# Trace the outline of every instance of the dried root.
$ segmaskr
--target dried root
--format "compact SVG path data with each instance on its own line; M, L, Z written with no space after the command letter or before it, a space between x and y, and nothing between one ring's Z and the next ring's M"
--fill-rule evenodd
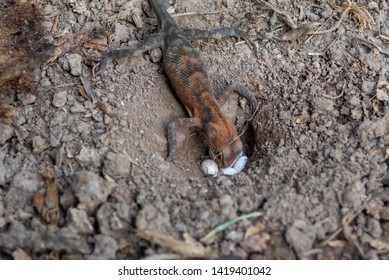
M348 12L356 17L359 23L359 30L361 34L365 29L369 28L370 30L372 22L373 24L375 23L373 18L366 8L362 6L360 8L354 1L350 0L351 4L349 9ZM348 7L340 6L335 6L336 9L341 13L343 13L347 8Z

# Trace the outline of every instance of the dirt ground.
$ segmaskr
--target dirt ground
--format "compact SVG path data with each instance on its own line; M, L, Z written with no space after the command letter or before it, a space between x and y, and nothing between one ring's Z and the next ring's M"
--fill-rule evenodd
M34 72L38 85L35 93L25 94L13 91L6 97L15 108L11 124L0 124L0 259L119 259L164 258L320 259L389 259L389 47L389 9L387 0L354 1L359 10L351 9L336 29L325 34L312 36L306 34L289 41L279 39L289 28L285 17L259 1L240 0L222 1L220 8L211 0L178 0L169 7L180 27L210 29L226 26L240 27L254 37L257 50L236 38L193 42L210 74L216 94L234 82L242 82L257 95L259 106L253 115L246 100L234 95L223 109L236 123L250 157L247 167L238 176L210 178L202 174L199 163L207 157L207 149L202 132L182 129L179 135L179 152L176 162L164 161L167 154L166 128L169 122L187 114L172 90L164 73L158 51L112 62L102 74L93 77L87 58L103 53L93 48L79 47ZM49 39L53 41L78 32L89 22L101 22L107 31L106 36L96 36L92 42L112 48L137 46L149 34L156 32L155 20L142 9L143 0L123 1L93 0L69 1L49 0L44 7L45 26ZM298 26L315 22L322 22L321 31L335 26L346 6L348 1L299 1L268 1L275 7L291 15L290 19ZM212 229L232 219L259 211L256 217L243 219L209 238L201 239ZM80 74L88 77L97 103L80 94ZM193 246L203 248L203 255L192 255ZM56 205L56 187L59 195L59 209ZM44 199L46 190L53 200ZM177 251L174 241L184 249Z

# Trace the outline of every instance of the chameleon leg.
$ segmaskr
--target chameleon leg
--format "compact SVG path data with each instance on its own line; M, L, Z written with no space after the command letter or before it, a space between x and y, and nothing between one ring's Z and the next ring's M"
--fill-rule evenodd
M145 42L138 46L134 48L126 48L109 51L103 56L100 62L100 65L98 70L97 73L98 74L105 70L109 61L113 59L118 59L126 57L134 57L152 49L162 46L163 41L163 37L159 34L155 34L155 35L150 36Z
M199 120L194 118L183 118L172 121L168 126L168 143L169 147L168 158L172 159L173 161L176 157L177 143L177 136L176 138L177 130L178 128L182 128L186 127L187 128L196 126L200 126Z
M247 99L251 104L256 104L256 99L254 93L251 91L244 85L240 83L233 83L220 95L218 96L217 100L219 107L222 107L228 99L233 92L236 92Z

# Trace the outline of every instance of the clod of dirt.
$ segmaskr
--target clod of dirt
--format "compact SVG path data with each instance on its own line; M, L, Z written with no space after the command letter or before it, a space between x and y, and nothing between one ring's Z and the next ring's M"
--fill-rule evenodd
M370 235L374 238L376 238L378 239L382 237L383 230L381 226L380 221L376 219L369 219L367 226L367 230L369 234Z
M123 203L105 203L98 209L96 217L100 232L106 235L112 236L116 238L122 238L128 235L128 232L132 229L131 221L134 212L131 207L127 204Z
M130 167L131 163L129 157L122 154L110 152L108 152L105 159L103 163L103 165L104 163L103 172L113 178L122 178L128 176L130 172Z
M40 175L26 171L20 171L13 179L10 188L6 195L4 200L7 208L7 215L16 214L24 216L27 213L32 214L32 208L30 207L33 194L40 188L44 186L44 182Z
M75 208L71 208L69 209L68 210L68 217L67 215L68 222L68 226L71 228L75 229L78 233L83 234L90 234L94 232L93 226L92 225L88 219L88 217L86 211L77 209Z
M87 111L85 107L81 104L77 102L75 102L73 106L70 108L70 112L73 113L85 113ZM84 160L83 157L82 157L83 153L87 153L91 149L84 147L82 148L85 149L80 151L81 156L81 159L79 160L83 161ZM86 158L88 157L87 154L84 158ZM82 154L81 152L83 152Z
M105 260L114 259L119 248L119 247L115 239L109 236L108 236L100 234L95 236L95 247L93 253L88 258L88 259L93 260Z
M365 55L361 56L361 62L364 64L373 71L377 73L378 73L382 66L382 57L379 52L379 51L375 49L369 53Z
M75 173L73 181L71 187L79 201L78 208L83 209L90 213L94 211L98 205L106 201L108 197L112 190L112 185L108 182L104 180L97 175L91 172L83 171Z
M2 145L10 139L14 134L14 130L12 126L6 124L0 123L0 145Z
M285 237L288 243L292 246L299 258L305 258L306 254L312 247L314 243L316 236L316 231L314 226L309 225L304 221L296 221L286 232Z
M319 97L314 99L314 106L317 111L323 113L332 113L333 115L334 110L334 106L335 104L333 100L327 98L323 98Z
M389 133L389 114L388 114L383 117L379 119L375 120L367 120L362 123L358 129L358 134L361 139L363 142L379 137L386 135Z
M81 55L74 53L76 54L70 54L66 56L67 62L69 66L69 70L72 75L75 76L80 76L82 72L82 60L83 60Z
M43 147L46 143L46 140L44 139L40 136L36 136L32 139L32 143L33 151L35 151L39 149L41 148L39 147Z
M36 253L48 250L60 250L73 253L75 252L85 254L90 254L90 250L86 240L77 233L68 228L63 228L55 232L48 231L40 232L26 230L22 223L16 221L12 221L8 231L4 233L0 233L0 246L2 250L11 252L12 248L21 248L33 250Z
M136 218L136 228L142 230L147 231L151 231L161 233L168 233L171 227L169 213L166 208L162 207L158 208L154 205L160 205L157 203L154 204L148 204L144 205L142 209L139 212Z
M371 94L372 93L374 88L376 84L377 83L373 81L369 81L365 80L362 83L362 84L361 88L363 92L367 94Z
M67 91L59 91L55 93L53 97L52 105L58 108L59 108L63 107L66 103L67 99Z
M236 217L236 207L233 199L230 195L226 194L225 194L221 196L219 200L221 212L222 217L226 219L230 219Z
M360 204L366 194L365 195L365 190L364 186L365 184L360 181L358 181L348 186L342 191L341 200L341 205L349 209L356 209Z

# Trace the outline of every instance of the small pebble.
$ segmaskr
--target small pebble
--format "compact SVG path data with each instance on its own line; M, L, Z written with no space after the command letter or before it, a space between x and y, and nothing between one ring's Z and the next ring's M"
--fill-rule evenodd
M83 105L82 105L79 103L75 102L73 106L70 108L70 112L73 113L82 113L86 112L86 110Z
M70 73L74 76L80 76L82 71L82 56L78 54L74 53L76 54L70 54L66 56L70 69Z
M387 93L380 89L378 91L377 89L376 97L378 100L383 101L389 101L389 97Z
M12 126L5 124L1 124L0 122L0 145L1 145L8 141L14 134L14 128Z
M32 139L32 143L33 149L38 149L44 146L46 143L45 139L44 139L40 136L36 136Z
M108 152L104 161L103 173L109 175L110 177L117 178L121 178L125 177L129 175L131 163L129 157L128 157L123 154Z
M95 236L94 237L95 241L95 245L94 249L93 254L88 257L88 259L93 260L102 260L115 259L116 253L119 249L119 247L115 239L109 236L108 236L100 234Z
M53 97L52 105L58 108L60 108L64 106L67 100L67 92L65 91L59 91L61 92L56 92Z
M375 2L373 1L368 4L368 8L372 10L378 10L379 8L378 4Z
M82 234L92 234L94 230L92 225L88 219L87 213L86 211L74 208L70 208L69 210L68 208L68 214L67 218L68 222L68 225L73 228L78 232Z
M71 188L78 199L79 204L76 206L80 210L84 210L89 213L94 212L98 206L106 201L112 190L111 185L97 175L91 172L85 171L79 171L74 174L73 182L71 184Z
M21 101L23 105L34 104L36 100L36 96L32 94L18 94L17 96L20 101Z

